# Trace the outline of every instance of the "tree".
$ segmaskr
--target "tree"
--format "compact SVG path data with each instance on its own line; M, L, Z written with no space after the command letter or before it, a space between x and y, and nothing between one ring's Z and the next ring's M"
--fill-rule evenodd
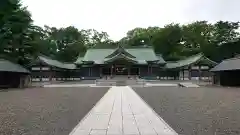
M32 22L30 13L28 12L26 8L22 6L19 0L1 0L0 5L1 5L0 12L0 43L1 45L0 52L2 56L17 62L21 64L24 64L28 55L29 55L27 51L26 53L26 49L30 46L26 45L26 41L29 41L29 27L31 26L31 22Z
M181 43L182 39L182 30L179 24L170 24L161 29L153 35L152 40L152 45L154 46L155 52L162 54L165 59L168 60L174 60L178 59L179 55L181 52L183 47Z
M184 48L185 50L183 51L184 55L188 55L187 56L202 52L208 55L211 53L213 53L214 48L214 44L212 43L213 37L212 35L213 31L213 26L205 21L198 21L193 23L181 26L183 27L183 38Z
M55 55L55 58L61 61L72 61L76 60L77 56L80 54L85 52L85 46L84 42L85 38L84 37L78 29L72 26L70 26L66 28L61 28L59 29L52 27L45 26L45 29L47 37L44 41L47 44L53 49L52 53L54 53L54 47L56 47L56 51L54 55Z
M113 41L109 39L109 35L105 32L98 32L97 30L93 29L89 29L85 30L81 30L82 35L84 35L85 41L84 39L86 47L88 48L97 47L95 46L101 47L103 45L107 45L105 44L111 45L109 44L113 43Z
M218 45L219 45L230 42L234 41L235 39L239 37L239 32L237 32L237 31L239 27L239 22L236 22L220 21L214 24L213 37L214 35L214 43Z
M141 28L138 27L138 28L133 29L127 32L127 36L122 39L121 42L121 43L126 45L127 46L137 46L148 45L152 45L151 42L152 39L154 34L160 30L160 28L159 27L155 27Z
M59 28L46 26L43 28L36 26L32 24L31 16L27 9L21 5L20 0L0 0L0 56L22 64L25 64L40 54L43 54L59 60L69 62L74 61L79 55L83 56L87 48L116 48L118 44L126 47L133 46L141 46L146 45L154 47L156 53L161 53L166 60L177 60L198 53L202 52L211 59L216 61L220 61L223 59L232 57L235 55L240 53L240 39L238 30L239 26L239 22L220 21L213 24L211 24L206 21L197 21L190 24L181 25L172 23L167 25L163 28L157 27L140 28L138 27L128 31L125 37L116 42L110 39L108 34L105 32L100 32L94 29L80 30L72 26L64 28Z
M57 52L57 46L53 40L52 41L49 35L50 34L47 28L45 26L45 29L42 28L37 26L32 26L32 28L30 30L30 38L29 45L31 46L28 51L31 52L32 56L35 57L41 54L48 56L55 57L55 56Z

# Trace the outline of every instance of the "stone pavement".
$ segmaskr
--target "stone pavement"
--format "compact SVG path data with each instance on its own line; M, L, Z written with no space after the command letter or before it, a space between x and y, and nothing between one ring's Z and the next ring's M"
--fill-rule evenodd
M142 100L130 87L126 86L122 87L118 87L114 86L109 89L109 90L104 96L96 105L85 117L73 130L69 135L177 135L177 133L170 127Z

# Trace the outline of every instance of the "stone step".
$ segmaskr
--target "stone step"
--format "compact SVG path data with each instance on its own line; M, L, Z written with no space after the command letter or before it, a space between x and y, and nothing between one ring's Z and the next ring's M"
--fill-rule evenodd
M185 82L183 83L179 83L179 86L183 87L192 88L196 88L201 87L199 85L189 82Z

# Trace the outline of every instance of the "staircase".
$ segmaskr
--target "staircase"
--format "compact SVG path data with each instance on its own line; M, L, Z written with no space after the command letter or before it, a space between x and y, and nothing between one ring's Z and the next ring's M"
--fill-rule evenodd
M179 86L182 87L192 88L196 88L200 87L200 86L191 82L182 82L184 83L179 83Z
M96 85L99 86L132 86L139 85L143 85L146 83L142 80L140 80L132 77L130 78L127 76L114 76L113 78L109 79L97 79L96 81Z

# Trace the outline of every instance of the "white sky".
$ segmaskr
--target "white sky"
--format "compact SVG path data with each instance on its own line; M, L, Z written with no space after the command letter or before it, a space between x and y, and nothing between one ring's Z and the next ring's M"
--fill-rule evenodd
M36 25L42 26L47 25L57 27L66 27L72 25L80 29L86 29L93 28L99 31L104 31L108 33L113 40L118 40L125 36L126 32L136 27L163 26L172 22L177 23L188 23L197 20L206 20L213 22L220 20L240 21L239 9L240 0L22 0L24 6L28 6L28 10L32 13L32 17Z

